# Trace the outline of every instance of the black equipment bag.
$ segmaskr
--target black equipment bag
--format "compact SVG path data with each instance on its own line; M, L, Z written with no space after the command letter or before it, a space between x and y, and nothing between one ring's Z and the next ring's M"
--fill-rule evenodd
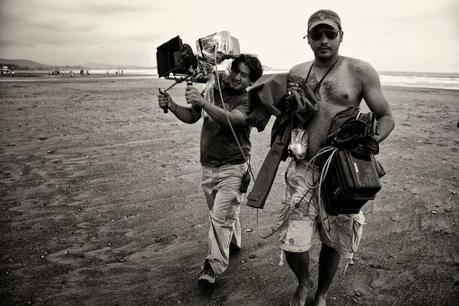
M355 154L348 150L338 150L333 157L330 167L321 187L321 196L327 213L331 215L346 214L353 214L358 213L363 205L369 200L373 200L376 194L381 188L377 172L375 167L376 161L371 153L364 156Z

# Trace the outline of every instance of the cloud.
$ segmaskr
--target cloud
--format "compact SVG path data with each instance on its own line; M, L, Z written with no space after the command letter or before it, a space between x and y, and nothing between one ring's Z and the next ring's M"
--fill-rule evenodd
M58 33L86 33L91 32L97 30L100 26L100 24L83 19L81 20L66 20L62 18L58 17L52 20L46 20L40 21L36 20L32 20L25 26L33 28L33 32L41 31L44 32L48 32L49 34Z
M433 68L446 66L450 71L459 69L452 53L459 48L459 41L454 39L459 22L459 2L455 0L432 1L428 0L387 0L378 2L362 0L327 0L313 2L301 0L293 0L284 5L264 0L233 0L231 4L216 2L212 0L189 1L185 0L68 0L0 0L0 56L33 58L49 63L70 61L75 62L108 60L113 63L131 63L152 65L155 48L169 39L178 35L195 49L195 39L219 31L226 30L239 39L241 51L258 54L263 63L273 67L288 68L299 62L312 59L313 55L305 41L301 40L309 14L323 7L333 8L341 15L345 32L344 41L341 47L342 54L367 60L383 69L387 66L400 68L409 63L412 67L418 65L421 71L429 62ZM441 57L431 46L435 46L443 52ZM418 56L411 56L413 52Z
M0 37L0 47L4 46L13 47L34 47L36 46L35 43L29 41L23 40L25 41L21 41L16 39L12 39L8 37L4 37L3 35L1 36Z
M114 4L111 2L102 3L98 2L89 2L85 7L85 11L90 14L95 15L101 15L99 14L108 15L123 15L131 13L145 13L154 10L154 6L150 5L134 6L131 4L127 4L128 2L121 4Z

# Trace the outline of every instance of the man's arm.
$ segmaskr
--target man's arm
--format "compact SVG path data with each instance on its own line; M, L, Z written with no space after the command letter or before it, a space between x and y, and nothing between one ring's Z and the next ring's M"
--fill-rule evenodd
M181 106L174 102L171 97L167 92L160 91L160 95L158 95L159 106L162 107L167 104L167 107L177 118L183 122L191 124L197 122L201 118L201 114L200 109L192 106L191 108Z
M369 108L376 115L377 121L377 125L375 139L378 143L384 140L394 128L395 124L389 105L382 91L380 80L376 71L370 64L361 61L356 68L358 74L362 83L362 89L363 97Z
M239 110L235 109L230 112L223 109L206 101L202 106L202 107L209 115L213 119L220 124L224 126L229 126L228 121L228 117L231 125L235 127L247 125L246 120L247 117Z
M224 126L229 126L228 117L233 127L243 126L247 125L246 120L246 115L239 110L235 109L231 111L226 111L226 110L206 101L201 95L197 89L191 86L190 85L187 89L185 96L187 100L187 102L196 107L200 107L206 111L213 120Z

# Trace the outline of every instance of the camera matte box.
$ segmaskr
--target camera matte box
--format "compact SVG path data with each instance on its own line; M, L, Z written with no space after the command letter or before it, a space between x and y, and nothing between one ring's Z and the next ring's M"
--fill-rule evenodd
M165 77L172 73L180 70L182 66L181 55L182 50L183 46L182 41L179 36L177 36L164 43L157 48L156 56L157 58L157 68L159 77Z

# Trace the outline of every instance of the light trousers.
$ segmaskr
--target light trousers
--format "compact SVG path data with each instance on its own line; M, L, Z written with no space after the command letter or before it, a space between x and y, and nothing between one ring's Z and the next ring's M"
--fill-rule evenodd
M237 247L241 247L241 227L239 219L241 194L239 190L242 178L247 169L247 165L245 164L228 165L224 165L220 167L212 167L202 166L202 188L204 192L208 207L210 211L209 216L210 226L208 236L209 250L203 264L207 261L217 275L224 272L228 266L229 262L229 253L230 243L234 243Z

